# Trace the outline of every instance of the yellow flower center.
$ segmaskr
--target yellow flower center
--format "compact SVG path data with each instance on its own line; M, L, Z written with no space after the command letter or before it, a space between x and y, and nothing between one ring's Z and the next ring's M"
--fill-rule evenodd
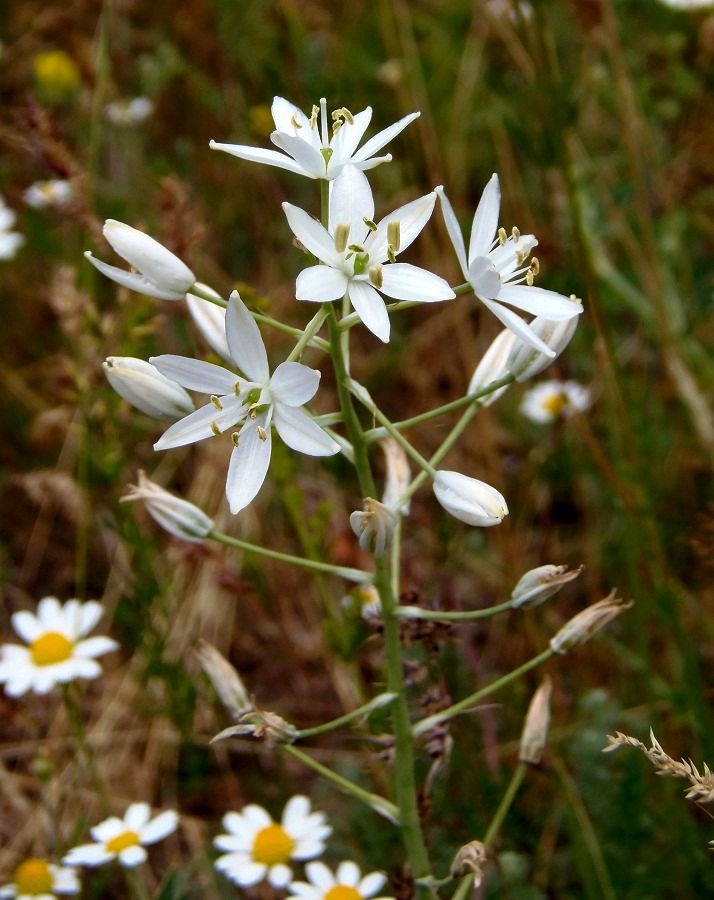
M48 51L36 55L33 62L35 77L39 86L45 89L51 89L56 92L67 93L73 92L80 85L80 74L78 66L72 58L64 51Z
M296 843L279 824L273 823L257 833L254 840L252 854L254 861L268 866L288 862Z
M338 884L330 889L324 896L323 900L363 900L362 896L356 888Z
M32 659L35 665L40 666L49 665L64 661L71 657L74 644L65 636L56 632L47 632L31 643L30 648Z
M133 831L129 830L118 835L106 842L106 848L107 852L118 854L129 847L139 844L139 835Z
M559 393L554 393L543 402L544 409L554 417L556 417L560 415L568 402L567 395L563 392Z
M53 876L47 863L43 859L32 858L23 862L15 872L15 883L18 894L31 896L51 893L53 886Z

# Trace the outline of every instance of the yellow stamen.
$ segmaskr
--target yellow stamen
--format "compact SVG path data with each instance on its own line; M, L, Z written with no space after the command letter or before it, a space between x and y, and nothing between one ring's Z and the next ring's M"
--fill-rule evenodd
M323 900L363 900L362 896L356 888L339 884L333 887L325 893Z
M555 393L543 401L543 408L555 418L561 414L568 403L568 396L563 392Z
M211 430L215 436L220 436L221 434L222 433L215 420L211 420L210 425Z
M118 854L122 851L128 848L139 844L139 836L135 831L127 830L106 842L105 847L108 852Z
M51 893L53 886L53 877L48 865L43 859L32 858L23 862L17 869L15 873L15 884L18 895L39 895Z
M220 399L217 395L210 395L210 401L219 411L223 409L223 405Z
M267 433L265 428L259 425L256 428L259 439L264 442L267 441Z
M254 861L269 866L288 862L296 843L279 824L273 823L257 833L254 839L252 854Z
M514 241L518 241L520 238L521 234L519 229L515 226L513 226L512 231L512 236L514 240Z
M237 432L233 432L231 436L231 439L234 447L238 447L239 443L239 433Z
M504 227L499 227L497 234L498 240L500 245L504 245L507 241L508 237Z
M348 242L350 228L349 224L341 223L336 226L334 233L334 239L333 237L335 248L339 254L340 253L344 252L347 246L347 240Z
M401 242L401 237L400 222L397 220L393 220L388 223L387 230L387 239L388 243L393 249L395 253L399 251Z
M375 264L369 268L368 273L369 280L372 285L377 288L381 288L383 284L383 279L382 264Z
M63 634L56 632L47 632L30 644L30 651L34 664L38 666L50 665L64 661L71 657L74 644Z

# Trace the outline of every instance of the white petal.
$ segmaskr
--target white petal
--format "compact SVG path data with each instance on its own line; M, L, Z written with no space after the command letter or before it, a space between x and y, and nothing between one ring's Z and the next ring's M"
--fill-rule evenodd
M282 153L272 150L234 144L222 143L211 140L208 145L211 149L223 151L245 160L269 165L287 170L297 174L307 174L295 160Z
M124 823L127 829L136 832L146 824L150 817L150 808L148 804L143 802L131 804L126 811L124 818Z
M498 302L506 302L531 314L553 321L562 321L570 319L583 311L582 305L556 292L533 286L522 285L503 284L497 298Z
M359 882L361 875L359 867L353 861L343 861L337 868L336 876L338 883L352 887L356 887Z
M271 431L267 428L265 441L259 437L257 429L264 417L260 417L256 421L245 426L240 433L238 446L233 449L229 466L226 488L226 494L232 514L237 514L253 500L261 488L266 476L271 454Z
M102 605L96 601L88 601L81 605L79 612L79 621L77 631L77 636L83 636L89 633L97 624L100 620L104 611Z
M82 658L91 659L109 652L119 649L119 644L115 641L107 637L102 636L98 636L81 641L74 647L74 655Z
M171 810L167 810L158 815L141 829L140 834L140 839L142 844L152 844L166 837L177 829L178 821L178 816L176 812Z
M242 887L248 887L258 883L262 880L266 873L267 867L263 864L256 863L249 861L246 862L242 859L235 859L232 853L218 858L215 863L215 867L222 872L235 883Z
M546 343L539 338L526 322L510 310L499 303L481 298L485 306L511 331L520 339L525 343L536 348L545 354L550 359L554 358L556 354L548 347Z
M309 126L309 119L299 108L289 101L279 96L275 96L271 107L271 111L276 130L289 134L293 134L297 133L300 137L305 137L311 130ZM296 130L296 125L300 127Z
M297 840L292 855L293 859L301 861L313 859L323 854L325 847L324 839L317 839L313 835ZM327 834L323 835L326 839L331 833L331 829L327 828Z
M37 617L28 611L17 611L12 615L11 620L14 630L28 645L39 637L45 630L42 624Z
M126 827L124 821L113 815L90 829L91 836L97 841L103 844L118 836L126 831Z
M350 160L370 123L372 115L371 106L354 115L352 123L345 121L331 141L330 146L333 152L330 163L334 162L338 164L346 162Z
M378 292L366 282L350 281L348 290L351 303L354 308L367 328L381 340L386 343L389 341L390 331L390 320L384 302Z
M139 845L133 845L121 851L118 855L118 860L121 865L127 868L133 868L145 862L148 856L147 851Z
M264 808L256 804L249 804L242 809L242 818L254 829L253 833L272 824L273 820Z
M134 268L147 278L151 283L163 290L183 297L188 289L195 283L195 274L179 258L160 243L145 233L126 224L109 218L103 226L103 234L114 250Z
M76 865L96 866L106 863L114 858L114 854L107 852L102 844L85 844L73 848L63 857L62 861L64 865L78 866Z
M266 350L256 322L241 299L237 291L233 291L230 297L226 315L226 332L228 345L234 362L249 379L260 384L268 383L269 375L269 370Z
M321 376L320 372L302 364L294 362L284 362L277 367L270 380L270 387L272 395L279 403L294 407L301 406L309 401L314 396L318 389Z
M298 276L296 283L295 296L299 301L328 302L343 297L347 289L348 280L345 274L339 270L326 265L318 265L302 270Z
M289 800L284 809L281 820L282 825L290 836L294 838L298 836L300 827L305 819L310 815L310 801L305 795L295 795Z
M374 872L365 876L361 881L358 887L359 892L363 898L369 898L375 895L382 887L386 882L386 876L380 872Z
M252 849L254 838L246 835L226 834L215 836L213 843L217 849L228 852L239 852L245 854L248 859Z
M287 865L281 864L277 864L270 867L267 879L272 886L279 889L286 887L292 878L292 871Z
M69 661L65 665L66 667L63 672L58 672L55 679L60 683L65 683L77 678L92 679L97 678L102 674L101 666L93 659L76 656L72 658L71 667Z
M336 251L333 240L327 230L316 220L303 210L285 201L282 206L291 229L302 245L321 261L335 268L339 268L343 257Z
M330 230L333 234L336 227L342 223L350 226L348 243L362 244L369 230L364 222L365 217L371 221L374 217L374 201L369 183L363 173L354 166L346 165L332 184L329 215Z
M210 347L225 360L230 361L230 353L227 343L225 331L225 321L226 309L203 298L189 293L186 297L187 306L195 324Z
M214 435L213 422L222 433L239 422L245 415L248 407L235 395L220 397L224 409L218 410L213 403L209 403L172 425L154 445L154 450L160 451L188 444Z
M86 251L84 255L96 269L116 283L138 293L159 299L174 300L184 299L185 293L164 290L158 287L141 274L125 270L108 264L94 257L91 252Z
M46 630L58 630L64 633L67 629L63 609L56 597L45 597L40 600L37 607L37 615L40 621Z
M336 883L333 874L327 866L323 862L315 861L307 864L305 869L308 879L316 886L322 890L326 891L333 887Z
M339 446L304 410L276 403L274 414L274 424L282 440L292 449L298 452L314 456L327 456L332 455L339 451Z
M468 257L469 263L478 256L486 256L490 248L497 230L500 207L500 188L498 176L494 173L485 188L474 215L471 232Z
M420 112L415 112L405 116L396 122L376 134L354 154L353 159L357 161L367 160L386 145L414 120L419 117Z
M447 230L458 259L464 277L468 280L468 266L464 241L460 225L451 204L446 195L442 186L438 186L435 190L438 196Z
M399 208L383 218L377 225L377 231L372 234L365 243L365 248L369 254L372 261L384 262L388 258L387 247L387 235L389 222L394 221L400 222L400 240L397 252L401 253L410 246L426 225L433 211L436 199L436 193L432 192Z
M27 669L14 672L11 676L7 678L5 685L5 693L11 697L18 697L24 694L31 688L34 677L34 671L28 667Z
M448 283L442 278L422 268L410 264L397 263L385 265L382 271L383 282L380 289L385 294L390 297L402 300L413 300L425 302L434 302L452 299L456 296Z
M326 162L320 151L301 137L295 137L284 132L274 131L271 135L271 140L274 144L287 153L295 160L304 174L315 179L326 177Z
M206 393L220 395L229 394L234 390L234 386L238 379L235 374L220 366L191 358L172 354L165 354L160 356L150 357L149 362L165 377L189 389Z

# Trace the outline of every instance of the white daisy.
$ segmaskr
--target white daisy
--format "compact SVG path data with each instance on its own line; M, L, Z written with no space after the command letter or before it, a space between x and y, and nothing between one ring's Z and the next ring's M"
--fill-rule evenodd
M25 202L34 209L44 209L50 207L61 208L72 200L74 192L71 182L65 179L52 179L36 182L26 189L23 195Z
M353 116L346 108L332 112L332 137L329 133L326 100L322 97L319 108L314 105L309 119L298 107L281 97L274 97L271 110L276 128L271 135L271 140L282 152L248 146L210 141L209 146L246 160L270 165L315 179L335 179L347 163L365 171L392 159L391 154L374 156L420 114L417 112L409 114L377 134L359 149L357 148L371 120L372 111L370 107Z
M133 126L143 123L154 111L153 101L146 97L141 96L133 98L125 98L108 103L104 109L105 118L113 124L121 126Z
M26 611L15 612L11 619L15 631L28 646L5 644L0 649L0 682L4 682L6 695L17 697L31 690L39 694L46 694L57 684L69 682L77 678L97 678L101 673L101 668L95 658L119 647L111 638L100 636L82 640L96 625L103 613L102 605L95 601L81 603L74 598L61 605L55 597L46 597L39 602L36 615Z
M39 858L31 858L22 862L15 871L13 882L0 887L0 900L6 900L11 897L17 900L56 900L57 895L79 894L81 887L76 870L55 865Z
M6 205L3 198L0 195L0 259L4 259L8 260L14 258L18 250L23 244L25 239L22 234L9 230L14 226L16 219L16 213Z
M228 812L222 822L229 833L217 836L214 841L216 848L226 852L215 861L215 867L242 888L254 885L266 878L276 888L285 888L293 878L289 861L314 859L324 851L324 841L333 831L326 823L325 814L311 811L309 798L298 795L290 799L284 809L280 825L274 822L266 810L255 804L248 805L240 812Z
M174 811L164 811L151 820L149 804L144 803L136 803L129 806L123 818L113 817L105 820L89 830L96 843L81 845L71 849L63 859L63 863L70 865L99 866L118 858L120 865L130 868L141 864L146 861L148 855L144 847L156 843L175 831L178 825L178 814Z
M291 893L288 897L303 900L369 900L386 884L386 876L380 872L373 872L363 877L359 868L353 861L344 861L339 865L334 875L327 866L320 862L314 862L306 865L306 874L309 882L293 882L289 887ZM380 897L379 900L392 900L387 897Z
M577 412L583 412L589 408L591 401L590 390L574 381L565 381L551 380L537 385L525 393L521 401L520 410L525 416L535 422L542 423L550 423L560 417L568 417Z

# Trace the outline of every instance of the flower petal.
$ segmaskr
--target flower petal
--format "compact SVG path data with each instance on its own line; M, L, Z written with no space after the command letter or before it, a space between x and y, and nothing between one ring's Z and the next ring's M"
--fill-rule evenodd
M116 641L104 636L97 636L79 642L74 648L74 654L79 657L91 659L109 652L119 649L119 645Z
M222 872L232 881L242 887L248 887L256 884L261 881L266 873L267 867L263 864L246 861L240 854L228 854L218 858L215 863L215 868Z
M375 289L365 282L350 281L348 289L351 303L366 327L382 341L388 343L390 334L390 320L383 299Z
M136 272L131 272L108 264L94 257L90 251L86 251L84 255L92 265L107 277L120 285L138 293L159 299L174 300L184 299L185 293L164 290L156 286L144 276Z
M270 380L270 387L272 395L279 403L294 407L301 406L312 398L318 390L321 374L320 372L302 364L294 362L284 362L277 367Z
M319 861L307 863L305 869L308 879L317 887L326 892L336 884L333 874L325 864Z
M360 880L361 874L359 867L352 861L345 861L340 863L337 869L336 876L338 883L351 887L356 887Z
M270 867L267 879L272 886L279 889L286 888L292 877L292 871L286 864L277 864Z
M580 314L583 310L582 304L574 302L565 296L553 291L533 286L508 284L503 284L498 294L497 302L506 302L531 314L553 321L564 321Z
M290 157L273 150L235 144L221 143L211 140L208 145L211 149L223 151L245 160L269 165L287 170L297 174L307 174L299 163Z
M220 366L191 358L172 354L165 354L149 358L149 362L165 377L189 389L209 394L223 395L233 393L235 383L239 380L235 374Z
M119 852L118 856L118 860L121 865L127 868L133 868L145 862L148 856L147 852L141 845L133 845Z
M469 264L478 256L487 256L497 230L500 207L500 188L498 176L494 173L484 189L473 219L468 256Z
M276 130L282 132L289 134L295 134L296 128L300 129L297 132L301 137L306 137L306 133L311 131L308 117L295 105L281 96L274 96L271 111Z
M298 452L314 456L328 456L339 452L339 446L304 410L276 402L274 413L274 423L280 437L290 448Z
M424 269L410 264L396 263L383 266L382 273L383 282L380 289L383 293L390 297L402 300L411 300L425 302L434 302L452 299L456 296L448 283L441 277Z
M345 121L331 141L330 146L333 152L330 162L338 164L348 162L352 157L357 147L370 123L372 116L372 108L368 107L354 115L352 123Z
M291 229L302 245L321 261L335 268L339 268L342 262L342 256L336 252L333 240L327 230L316 220L303 210L285 201L282 206Z
M298 276L296 283L295 296L299 301L324 302L329 302L343 297L347 289L348 280L345 274L339 270L326 265L316 265L303 270Z
M237 291L233 291L230 296L226 314L226 333L228 345L234 362L249 379L260 384L266 384L270 377L266 350L258 326Z
M404 205L386 216L378 223L376 232L370 235L365 243L365 248L370 255L371 261L384 262L388 257L388 227L390 222L395 221L399 222L400 241L396 252L400 253L409 247L423 229L431 216L433 211L436 199L436 193L433 192Z
M485 306L511 331L523 342L544 353L549 359L553 359L556 355L525 321L506 307L497 302L480 298Z
M295 795L289 800L284 808L281 820L282 825L291 837L296 836L305 818L310 815L310 801L305 795Z
M163 839L176 830L179 818L176 812L172 810L167 810L158 815L141 828L140 835L141 844L152 844Z
M12 615L11 620L14 629L20 638L28 644L32 643L36 639L45 631L43 625L36 616L28 611L21 610Z
M114 858L114 854L106 851L103 844L84 844L71 849L61 860L64 865L76 866L80 865L89 866L94 866L101 865L108 862Z
M226 361L230 361L230 353L227 343L225 331L225 323L226 309L201 297L188 293L186 297L187 306L195 324L210 347Z
M373 896L380 890L387 880L385 875L380 872L372 872L364 877L359 884L358 889L363 898L369 898Z
M280 131L274 131L271 135L271 140L274 144L287 153L297 162L303 174L315 179L326 177L326 162L320 151L301 137L295 137Z
M350 165L345 165L337 178L333 182L330 197L329 222L332 234L338 225L345 224L349 226L348 244L363 244L369 230L364 222L365 218L371 221L374 217L374 200L368 180L360 170Z
M124 816L124 823L127 829L132 831L137 832L149 821L151 811L148 804L143 802L131 804L127 809Z
M418 111L405 116L396 122L376 134L354 154L353 160L358 161L366 161L377 152L381 149L395 137L420 115Z
M458 259L464 277L468 280L468 266L464 241L462 231L455 213L451 204L446 195L442 186L438 186L435 190L439 198L441 208L447 230Z
M258 426L264 423L266 417L262 416L250 423L241 430L238 445L232 451L227 478L226 493L232 514L237 514L253 500L261 488L266 476L271 454L271 432L269 428L265 431L265 439L261 439L258 432Z
M235 395L220 397L223 409L219 410L213 403L209 403L170 426L154 445L154 450L159 451L181 446L201 440L214 435L213 424L222 433L240 421L247 412L247 406Z

